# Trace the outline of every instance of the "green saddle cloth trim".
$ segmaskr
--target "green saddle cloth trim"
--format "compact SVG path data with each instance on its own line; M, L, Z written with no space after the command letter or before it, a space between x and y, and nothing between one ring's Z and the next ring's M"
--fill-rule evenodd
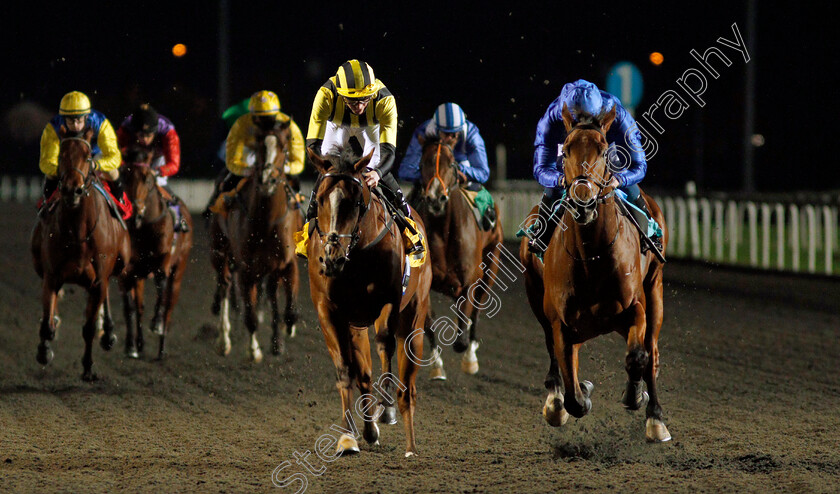
M494 200L491 194L486 188L482 187L482 188L476 195L474 201L480 215L483 216L490 207L491 209L494 205Z

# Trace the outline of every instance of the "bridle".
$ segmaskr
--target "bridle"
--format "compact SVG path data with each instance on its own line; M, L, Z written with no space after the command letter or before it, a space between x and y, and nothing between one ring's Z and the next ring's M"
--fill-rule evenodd
M84 143L88 150L88 155L85 161L91 164L86 174L77 167L73 166L71 171L78 173L83 179L83 184L81 188L84 195L88 197L90 187L96 177L94 171L99 168L98 162L92 157L92 147L89 141L80 137L63 137L60 142L69 141L79 141ZM60 182L64 180L64 174L60 174L59 178Z
M607 146L596 161L605 160L605 168L607 175L599 180L594 179L587 174L589 166L585 163L583 164L584 172L568 182L564 183L566 190L566 197L562 200L569 205L560 205L570 213L576 207L588 212L592 209L593 215L591 222L598 218L597 206L601 204L606 204L609 199L615 197L615 187L609 187L613 175L606 163L609 151L609 146ZM593 191L593 187L597 187L598 191L594 193L594 198L582 204L573 198L575 188L582 185ZM576 125L570 131L565 143L567 144L573 132L577 130L596 130L606 139L605 135L600 126L594 123ZM617 226L615 235L608 245L603 250L607 250L614 245L617 240L621 224L618 220L619 212L617 205L613 202ZM576 257L569 249L565 242L563 242L564 249L568 256L577 261L591 261L599 259L602 255L598 255L582 258Z
M567 193L564 202L568 202L585 210L597 208L598 205L604 204L615 195L615 188L608 186L614 175L606 164L609 151L609 146L607 146L596 161L604 160L607 175L600 180L595 180L587 174L587 168L591 167L585 163L583 164L584 172L573 179L564 183ZM579 203L573 199L573 192L576 188L581 185L586 187L594 193L594 198L584 203ZM606 139L606 137L600 126L594 123L579 124L571 129L566 139L566 144L576 130L596 130ZM594 210L595 216L593 219L597 217L597 209ZM597 187L597 191L593 191L593 187Z
M443 195L448 198L449 196L449 185L443 178L440 173L440 160L442 147L442 143L438 141L435 162L435 175L430 179L425 188L424 192L424 196L428 195L429 191L436 180L440 182L443 187ZM452 168L456 168L453 160L449 165ZM451 149L447 143L447 148Z
M158 194L158 202L161 206L161 212L157 217L148 220L144 218L145 210L145 203L142 208L135 201L134 206L135 216L138 223L138 229L140 223L145 223L149 225L152 225L163 219L168 212L168 208L166 205L162 195ZM148 175L145 179L147 190L146 200L151 193L153 189L156 188L156 181L154 173ZM151 170L151 165L144 163L134 163L130 166L135 166Z
M349 254L361 239L361 224L365 215L370 208L370 202L372 198L369 191L367 201L365 201L365 191L369 190L360 179L350 174L344 173L325 173L319 181L319 183L326 178L332 178L336 179L336 184L341 181L346 181L359 187L362 193L360 197L355 204L359 211L353 231L347 234L331 233L326 233L321 230L317 217L313 219L315 230L321 238L327 237L326 243L329 244L339 245L340 239L349 237L350 241L343 253L345 260L349 261Z

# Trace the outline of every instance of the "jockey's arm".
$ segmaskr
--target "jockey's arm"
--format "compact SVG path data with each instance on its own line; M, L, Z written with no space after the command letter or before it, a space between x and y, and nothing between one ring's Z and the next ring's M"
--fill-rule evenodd
M157 171L159 176L166 177L175 175L179 171L180 163L180 140L174 126L162 136L162 149L165 162Z
M53 126L48 123L42 133L40 144L40 149L39 168L46 176L51 177L57 176L58 170L58 159L60 142Z
M564 177L559 167L557 161L559 144L565 140L565 129L561 119L556 118L553 105L551 105L539 122L536 131L533 171L534 177L544 188L557 188Z
M118 169L122 160L122 156L117 143L116 135L114 129L108 120L104 119L100 127L99 133L97 137L97 142L102 154L97 159L100 170L104 172L111 172Z
M289 175L298 175L304 170L305 149L304 140L299 126L292 120L290 123L290 132L291 136L289 158L288 165L290 169Z
M306 139L307 146L311 147L315 141L323 141L326 131L326 124L331 114L334 102L331 91L324 87L320 87L315 97L312 108ZM320 155L320 147L316 150Z
M226 140L226 166L231 173L238 176L244 176L249 168L248 164L244 161L243 157L245 145L248 135L248 126L250 122L250 115L247 114L240 117L231 128Z
M615 142L625 150L619 151L618 155L620 162L617 167L626 167L626 170L615 171L615 175L621 187L638 184L646 176L647 166L645 155L641 141L641 134L635 121L625 109L618 105L616 105L617 116L607 135L608 142ZM629 167L626 161L629 153L630 160Z
M417 182L421 180L420 163L422 152L422 148L419 142L418 135L423 134L427 124L423 123L417 128L413 134L408 147L399 167L398 174L400 179L411 182Z
M489 177L489 167L485 144L476 126L470 125L466 134L466 146L468 158L467 163L460 163L460 169L470 180L481 183L485 183Z

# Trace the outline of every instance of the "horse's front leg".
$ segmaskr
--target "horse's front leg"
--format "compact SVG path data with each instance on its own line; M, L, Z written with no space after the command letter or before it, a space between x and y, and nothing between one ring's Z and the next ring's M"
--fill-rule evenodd
M430 312L426 318L424 325L424 332L429 341L432 354L434 358L431 364L430 375L430 380L440 380L442 381L447 379L443 364L441 347L438 345L435 333L431 328L431 321L433 317Z
M341 435L336 447L336 453L342 455L359 453L358 441L359 433L353 418L353 409L351 385L352 381L351 368L350 327L348 323L333 316L325 306L326 302L316 303L320 324L330 356L333 361L336 372L336 386L340 394L342 411L340 431Z
M258 320L257 309L259 282L250 272L242 272L240 277L241 285L241 290L244 301L244 323L250 334L249 350L249 357L253 363L258 363L262 362L263 356L256 334L258 327Z
M372 392L372 361L367 327L356 327L350 326L350 344L352 353L350 373L354 376L361 396L356 404L357 411L360 411L364 422L363 436L368 444L379 444L379 431L376 421L380 411Z
M649 355L645 348L646 316L643 302L636 301L621 315L629 328L622 332L626 338L627 344L627 351L625 361L625 367L628 377L626 388L622 400L622 404L627 410L634 411L640 409L648 403L649 395L644 390L642 383L643 375L649 360Z
M566 343L562 329L563 325L560 321L553 324L554 348L564 385L564 407L568 413L577 418L581 418L590 411L591 407L590 395L594 387L590 381L578 382L578 354L581 344Z
M414 298L399 315L399 324L396 334L397 338L399 378L398 404L404 424L406 441L406 457L415 456L417 452L414 425L414 419L417 395L416 386L416 377L419 370L419 364L423 354L423 335L415 332L425 327L425 319L429 309L428 291L426 294L415 294ZM417 300L422 296L422 300Z
M280 323L279 298L278 290L280 282L280 273L275 271L269 274L266 281L266 294L270 303L272 314L271 327L272 325L272 342L271 351L274 356L279 355L285 351L285 339L280 329Z
M169 298L170 292L169 288L170 280L169 274L170 270L168 266L155 270L154 277L157 295L153 318L151 324L151 329L153 333L159 336L163 336L165 331L165 313L167 308L170 304Z
M296 324L299 319L298 304L298 298L300 282L299 275L299 270L296 258L292 256L282 277L286 296L286 302L284 320L287 335L293 339L296 334Z
M160 336L159 341L159 345L158 360L162 360L166 356L165 347L165 339L169 332L172 314L180 296L181 286L186 268L187 259L184 255L171 270L166 287L166 293L163 320L163 332Z
M103 304L104 308L103 319L103 328L104 332L100 339L100 345L104 351L110 351L117 342L117 337L115 333L115 327L111 312L109 292L109 284L107 280L103 282L104 301Z
M136 344L135 333L138 329L137 326L138 320L136 308L136 281L132 274L124 277L120 280L120 284L123 300L123 309L126 326L125 355L130 358L139 358L139 353Z
M96 376L92 371L92 344L96 334L97 318L107 293L103 288L102 283L92 285L88 290L88 299L85 312L85 323L83 327L83 337L85 344L85 349L82 361L83 369L82 380L89 382L96 380Z
M396 345L396 340L394 336L394 330L399 321L393 313L393 304L386 304L374 324L376 333L375 340L381 365L380 387L376 390L383 396L380 402L381 413L378 418L381 423L392 425L397 423L397 413L393 397L392 360Z
M51 347L50 343L55 337L59 322L57 314L57 302L58 298L57 294L60 288L60 284L51 276L45 275L42 285L42 305L43 309L39 332L40 340L37 351L36 359L40 364L45 365L49 364L54 358L54 353Z
M214 267L217 273L217 285L211 312L219 317L219 321L218 334L215 345L217 353L222 356L228 355L231 351L231 344L230 335L231 327L230 316L232 275L227 256L225 254L214 249L211 259Z
M645 339L645 346L650 355L644 374L644 379L647 385L650 398L646 411L646 439L651 442L662 442L669 441L671 437L664 420L663 411L658 400L657 381L660 365L659 360L658 339L663 319L663 291L661 275L661 270L653 280L651 289L647 295L647 321L648 327Z

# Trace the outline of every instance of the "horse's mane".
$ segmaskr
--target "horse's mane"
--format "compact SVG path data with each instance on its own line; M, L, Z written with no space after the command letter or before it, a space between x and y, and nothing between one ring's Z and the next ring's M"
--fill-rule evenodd
M332 164L332 171L339 173L354 173L354 165L362 158L352 148L352 146L345 146L340 155L336 157L329 157Z

